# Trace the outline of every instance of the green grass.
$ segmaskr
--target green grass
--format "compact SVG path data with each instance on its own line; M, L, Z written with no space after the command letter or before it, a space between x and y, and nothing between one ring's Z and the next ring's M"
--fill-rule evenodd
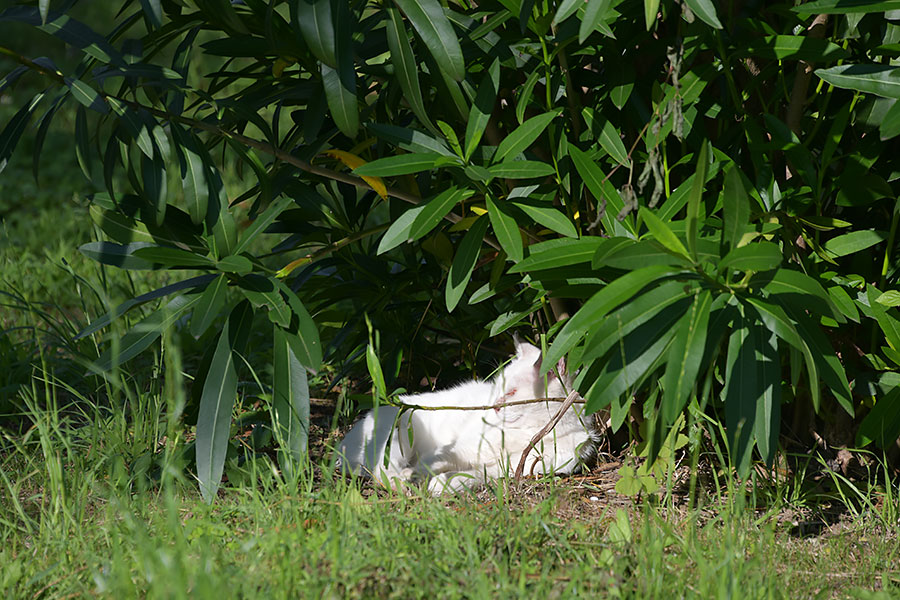
M106 468L76 456L82 449L60 442L42 445L40 453L17 452L7 455L2 466L6 481L0 512L4 527L0 560L0 592L5 597L58 598L76 596L206 598L257 597L566 597L589 596L652 598L675 597L798 598L844 596L855 590L897 590L898 537L861 517L833 535L798 540L774 520L755 523L751 512L723 510L711 518L646 506L614 510L605 502L593 502L563 482L473 498L445 500L384 494L365 497L352 481L302 482L299 488L279 483L262 465L254 465L256 484L226 491L211 508L200 501L190 483L174 481L160 490L111 487Z
M183 383L177 378L163 386L139 385L133 378L105 392L121 400L105 409L44 372L21 396L32 423L23 435L4 434L0 462L0 593L4 598L129 597L176 598L412 597L467 598L527 597L740 598L890 597L900 591L900 539L886 517L897 518L897 492L893 487L881 508L873 506L808 535L784 505L762 513L737 492L702 492L694 511L672 503L631 500L576 479L503 485L477 495L442 499L372 490L368 485L334 476L327 452L293 481L283 482L268 454L256 454L243 464L231 459L226 470L230 480L211 507L201 501L194 482L185 474L186 432L176 421ZM177 352L161 358L167 368L177 367Z

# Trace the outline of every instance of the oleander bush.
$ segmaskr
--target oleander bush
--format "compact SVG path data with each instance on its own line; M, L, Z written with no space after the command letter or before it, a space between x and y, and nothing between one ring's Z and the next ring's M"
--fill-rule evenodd
M98 374L121 368L174 332L195 337L206 350L195 371L197 472L205 498L214 497L229 447L231 415L249 345L272 360L270 410L282 468L290 471L303 459L309 428L308 374L327 362L341 375L365 372L367 348L376 348L390 386L479 370L478 359L504 356L503 332L516 331L545 345L547 369L564 356L590 413L607 409L613 430L631 426L652 460L674 432L705 415L724 424L731 462L743 476L755 457L771 463L785 431L800 439L824 424L844 432L841 443L891 448L900 434L900 339L897 226L900 215L900 2L859 0L796 2L673 0L346 0L123 0L114 27L99 31L71 16L78 3L41 0L8 7L0 16L7 30L40 30L60 40L80 60L69 68L1 43L0 52L15 63L0 84L5 91L24 76L43 82L0 132L0 170L26 132L34 137L35 176L53 119L69 109L75 116L71 157L94 187L89 216L105 236L79 249L104 265L136 271L168 270L176 281L99 315L79 336L99 336L128 312L153 307L123 336L109 336L91 368Z

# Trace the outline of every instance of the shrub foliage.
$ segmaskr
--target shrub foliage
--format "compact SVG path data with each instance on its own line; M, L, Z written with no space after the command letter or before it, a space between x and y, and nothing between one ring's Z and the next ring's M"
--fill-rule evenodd
M210 339L194 385L199 392L197 467L203 493L212 498L223 470L241 357L253 331L268 330L273 351L272 414L284 469L302 457L308 430L307 372L327 360L348 369L365 361L367 315L378 332L381 358L394 376L407 364L406 380L436 373L435 347L471 366L480 345L510 328L546 334L548 366L565 357L591 413L608 407L614 429L636 408L642 411L651 457L689 405L723 421L734 463L745 474L754 452L769 462L778 446L784 404L858 417L857 443L888 446L900 435L900 339L897 242L900 104L900 3L890 0L743 1L685 0L347 0L148 0L123 2L115 30L99 33L68 15L72 2L41 1L4 10L0 21L53 34L83 58L76 68L64 73L49 59L0 48L20 64L3 78L3 88L30 70L44 77L48 86L20 109L0 133L0 166L31 123L36 130L35 172L43 137L64 104L75 105L74 154L85 175L99 186L90 213L107 238L80 249L103 264L129 269L169 269L201 272L118 307L81 332L93 335L136 306L164 300L94 362L98 372L117 368L153 344L167 327Z

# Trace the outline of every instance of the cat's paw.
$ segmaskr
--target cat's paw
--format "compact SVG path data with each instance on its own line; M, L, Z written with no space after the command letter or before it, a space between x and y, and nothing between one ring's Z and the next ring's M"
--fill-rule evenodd
M444 493L455 493L472 487L478 483L477 479L472 473L458 472L447 472L438 474L429 480L428 485L428 490L431 495L438 496Z

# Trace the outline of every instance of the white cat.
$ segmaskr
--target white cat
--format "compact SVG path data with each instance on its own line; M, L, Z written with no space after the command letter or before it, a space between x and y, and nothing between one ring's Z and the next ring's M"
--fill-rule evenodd
M568 381L562 382L553 370L545 377L539 376L541 357L539 349L530 344L517 342L515 358L492 380L466 382L446 390L399 397L401 403L423 406L492 406L486 410L406 410L401 416L399 407L385 406L370 411L352 427L338 447L341 469L373 478L389 487L395 481L427 481L428 490L433 494L479 486L489 481L512 473L532 438L549 422L562 405L557 401L508 406L503 404L536 398L562 398L567 395ZM581 417L581 406L573 405L527 456L525 474L570 473L592 456L596 448L597 436L590 417ZM384 462L389 445L389 458Z

